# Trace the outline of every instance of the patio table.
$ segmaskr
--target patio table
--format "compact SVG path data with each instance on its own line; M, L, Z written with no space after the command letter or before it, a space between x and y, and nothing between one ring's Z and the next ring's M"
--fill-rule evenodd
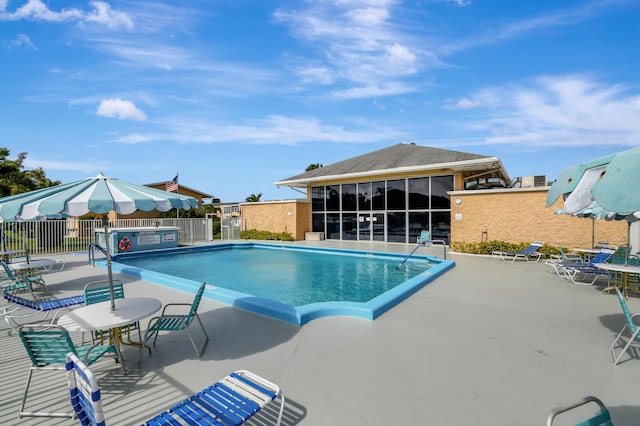
M120 359L124 366L124 359L122 356L120 346L122 343L122 339L120 327L137 322L145 318L150 316L161 309L162 305L161 301L157 299L145 297L115 299L115 310L111 310L111 301L100 302L75 309L67 313L59 318L57 324L62 326L69 331L92 331L109 330L110 336L114 342Z
M6 250L0 251L0 256L4 261L8 263L11 262L11 258L15 256L26 256L26 252L27 253L25 249L18 249L16 250Z
M611 285L601 291L608 291L616 288L617 287L622 287L624 295L628 300L628 291L631 290L640 293L640 289L630 288L631 279L631 275L636 275L640 274L640 266L619 264L603 263L597 263L593 265L597 268L613 272L621 272L621 283L614 282L614 285Z

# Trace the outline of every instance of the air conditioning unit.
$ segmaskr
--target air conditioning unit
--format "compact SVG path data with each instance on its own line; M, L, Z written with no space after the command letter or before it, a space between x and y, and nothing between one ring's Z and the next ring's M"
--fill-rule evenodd
M538 175L536 176L523 176L522 179L522 188L539 187L546 187L547 185L547 179L546 175Z

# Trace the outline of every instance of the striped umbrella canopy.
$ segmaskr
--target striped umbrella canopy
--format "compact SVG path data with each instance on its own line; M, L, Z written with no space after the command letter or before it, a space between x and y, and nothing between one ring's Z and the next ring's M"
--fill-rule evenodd
M50 217L75 217L90 213L103 214L103 223L105 228L108 277L111 288L111 308L115 310L115 302L113 292L113 281L111 263L111 254L109 246L107 215L110 211L125 215L139 210L144 211L167 211L173 208L181 208L187 210L198 207L197 200L193 197L133 184L99 174L95 177L2 198L0 198L0 219L4 221L42 220Z
M90 213L106 214L113 210L119 214L130 214L138 210L147 211L167 211L173 208L181 208L187 210L198 207L196 199L188 196L159 190L145 186L137 185L99 174L95 177L2 198L0 198L0 216L4 221L31 220L55 216L68 216L75 217Z
M628 221L627 244L627 256L630 248L630 229L631 223L640 220L640 186L636 184L640 175L640 147L639 147L566 168L548 190L546 207L552 206L561 195L564 199L564 207L555 212L581 217L610 220L624 220Z

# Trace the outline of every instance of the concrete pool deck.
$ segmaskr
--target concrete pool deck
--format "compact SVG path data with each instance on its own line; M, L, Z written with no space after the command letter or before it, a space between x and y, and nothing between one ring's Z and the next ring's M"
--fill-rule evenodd
M542 263L506 262L487 257L447 254L457 266L374 321L348 317L323 317L300 327L234 308L211 300L204 300L199 311L211 339L201 359L197 358L185 335L178 333L161 335L151 358L145 355L139 369L135 368L137 349L126 347L123 352L130 371L126 376L111 360L99 362L92 367L101 386L107 420L110 425L138 424L236 369L249 369L279 384L286 397L284 425L367 425L371 424L454 425L543 425L550 409L592 394L600 398L609 406L615 426L639 424L640 359L636 356L614 367L608 348L625 321L615 295L600 293L604 280L593 286L578 286L551 274ZM3 322L0 331L1 392L0 425L74 425L76 421L56 419L18 419L17 415L30 363L22 344ZM49 291L61 297L79 293L86 282L107 277L104 269L88 266L86 255L64 255L66 269L45 276ZM26 408L69 409L63 373L45 371L35 383ZM167 302L190 302L194 296L123 276L115 276L124 281L127 297L152 296ZM350 243L321 241L302 244L409 253L415 245ZM420 248L420 253L442 257L442 247ZM628 303L632 312L640 312L640 298L632 294ZM253 425L269 421L275 410L267 409ZM194 327L195 338L202 337Z

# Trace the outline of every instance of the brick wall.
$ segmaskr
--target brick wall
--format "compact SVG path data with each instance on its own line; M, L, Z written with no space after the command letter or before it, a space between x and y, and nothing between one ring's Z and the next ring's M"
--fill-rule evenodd
M305 200L290 200L286 201L274 201L254 203L245 203L241 204L243 225L242 229L246 230L253 229L264 231L268 231L276 233L287 232L291 234L295 240L304 240L304 233L310 230L311 203Z
M592 224L595 228L595 242L605 240L617 246L626 243L627 229L626 221L607 221L573 217L566 215L553 213L564 206L561 199L552 207L546 209L547 188L527 188L521 189L474 191L451 192L452 218L451 229L452 241L459 242L473 242L498 240L516 243L540 240L551 245L562 244L563 247L591 247L592 237ZM461 200L459 204L455 203L457 199Z

